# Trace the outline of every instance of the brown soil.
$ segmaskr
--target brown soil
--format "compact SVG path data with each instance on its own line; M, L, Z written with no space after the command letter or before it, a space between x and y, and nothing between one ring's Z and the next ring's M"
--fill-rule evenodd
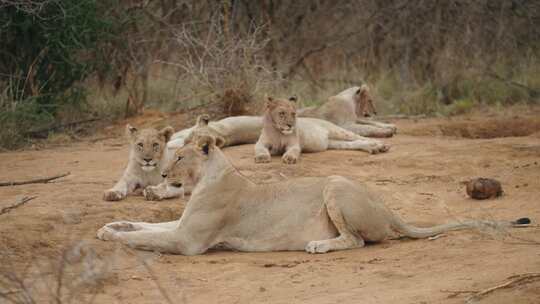
M96 293L95 303L168 303L164 295L176 303L462 303L474 292L504 283L513 275L540 272L540 240L537 222L540 218L540 140L538 135L487 139L466 139L464 135L449 137L440 136L440 125L450 128L462 128L459 120L428 119L415 122L408 120L397 121L400 134L386 141L393 146L388 153L377 155L348 151L334 151L303 155L299 165L282 165L277 157L269 164L253 164L253 145L226 148L226 153L241 172L258 181L267 182L303 176L321 176L340 174L367 184L380 193L390 208L409 221L422 226L459 218L514 219L527 216L533 220L533 226L509 231L457 231L432 240L393 240L359 249L316 255L299 252L243 253L216 250L201 256L188 257L120 249L115 243L96 240L95 233L105 223L117 220L149 221L154 222L177 219L181 214L187 200L148 202L134 195L123 202L111 203L101 201L102 191L112 186L125 166L127 146L122 137L84 142L42 150L2 153L0 160L0 181L21 180L70 172L69 176L47 184L0 187L0 209L14 202L21 196L38 196L26 204L0 216L0 268L22 273L27 265L39 265L42 274L45 261L55 261L69 245L82 240L95 251L98 259L110 262L110 269L95 287L81 293ZM528 280L521 284L494 291L474 303L537 303L540 296L540 280ZM468 198L462 181L481 176L495 178L502 183L505 194L498 199L479 201ZM481 127L495 118L466 118L468 122ZM144 122L173 119L153 113ZM121 134L124 126L118 125L104 133ZM41 279L28 270L26 279L34 283ZM177 120L185 117L174 117L177 125L186 124ZM139 117L133 124L143 123ZM41 300L48 295L40 293ZM419 136L418 130L426 131Z

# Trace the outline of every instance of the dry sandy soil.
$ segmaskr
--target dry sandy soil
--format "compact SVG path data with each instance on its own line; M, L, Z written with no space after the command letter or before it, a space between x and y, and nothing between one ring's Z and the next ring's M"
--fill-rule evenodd
M296 252L250 253L213 251L200 256L188 257L137 251L95 239L96 231L107 222L122 220L159 222L179 218L186 203L186 198L152 203L134 195L124 201L112 203L101 201L102 191L112 186L126 164L128 145L121 136L102 140L90 140L32 151L2 153L0 159L0 181L19 180L70 172L69 176L46 184L0 187L0 209L12 204L22 196L38 196L27 203L0 216L0 269L4 274L17 273L26 286L9 286L13 296L22 297L26 288L38 302L52 302L60 290L60 302L84 303L93 299L95 303L435 303L464 303L472 294L515 279L517 274L540 273L540 135L540 116L537 110L526 116L462 117L455 119L398 120L399 134L387 141L393 147L387 154L373 155L351 151L334 151L304 155L298 165L282 165L277 157L269 164L257 165L253 163L253 145L226 148L226 153L241 172L260 182L269 182L301 176L323 176L339 174L367 184L381 195L389 207L408 221L422 226L463 218L501 219L532 218L534 226L509 230L462 231L452 232L432 240L393 240L357 249L318 255ZM480 303L540 303L540 278L536 277L497 289L473 301ZM467 198L462 181L481 176L501 180L505 194L499 199L478 201ZM122 125L108 129L111 134L122 133ZM511 128L521 130L515 134L507 132ZM498 138L499 134L520 136ZM56 282L63 282L59 290Z

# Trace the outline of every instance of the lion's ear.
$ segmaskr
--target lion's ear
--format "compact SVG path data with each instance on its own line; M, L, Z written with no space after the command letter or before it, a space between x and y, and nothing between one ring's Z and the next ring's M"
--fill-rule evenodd
M196 126L199 127L203 127L208 125L210 121L210 116L208 114L204 114L199 116L198 115Z
M368 96L369 94L369 86L366 84L364 84L357 90L357 94L359 94L361 98L364 98Z
M224 138L220 136L216 136L215 141L215 145L220 148L223 148L224 147L226 142Z
M268 96L265 104L266 108L271 109L275 108L277 104L276 100L272 97Z
M209 151L213 149L215 147L215 143L216 143L214 136L204 135L203 136L199 136L196 140L196 144L199 149L205 154L209 154Z
M129 124L127 124L126 127L126 134L128 138L128 139L132 140L135 139L138 133L138 129L134 127Z
M370 95L370 90L368 85L364 84L356 91L357 98L355 98L356 104L356 115L360 117L366 117L371 116L370 110L373 114L377 115L376 114L376 110L372 102Z
M168 142L173 134L174 133L174 129L170 126L168 126L159 131L159 135L165 138L165 142Z
M292 95L294 96L289 97L289 101L294 102L296 103L298 99L296 95Z

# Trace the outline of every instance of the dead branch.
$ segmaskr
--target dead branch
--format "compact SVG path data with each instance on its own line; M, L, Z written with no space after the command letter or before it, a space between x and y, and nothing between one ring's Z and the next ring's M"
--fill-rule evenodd
M2 215L11 211L11 210L15 209L29 201L36 198L38 196L31 196L29 197L23 197L13 204L7 207L0 209L0 215Z
M476 293L479 291L475 290L441 290L441 292L448 293L450 293L451 294L446 297L449 298L454 298L460 295L461 294L467 294Z
M47 183L50 181L67 176L71 173L69 172L66 173L50 177L48 177L36 179L24 181L16 181L0 182L0 187L5 186L13 186L29 184L42 183Z
M502 284L491 287L483 290L467 298L466 303L471 303L478 300L483 297L499 289L515 287L517 285L526 284L540 279L540 273L529 273L527 274L522 274L509 277L511 280Z

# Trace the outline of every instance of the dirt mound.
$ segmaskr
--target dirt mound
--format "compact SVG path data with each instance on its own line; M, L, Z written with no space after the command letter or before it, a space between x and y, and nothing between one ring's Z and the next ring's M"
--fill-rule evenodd
M540 131L540 118L514 118L510 119L493 119L480 122L464 122L441 125L439 127L443 136L450 136L468 138L485 139L505 137L514 137L527 136L539 131Z
M455 121L449 121L433 123L429 121L421 126L412 126L410 129L400 130L401 134L415 135L444 136L475 139L486 139L506 137L518 137L527 136L540 133L540 117L514 117L510 118L475 119Z

